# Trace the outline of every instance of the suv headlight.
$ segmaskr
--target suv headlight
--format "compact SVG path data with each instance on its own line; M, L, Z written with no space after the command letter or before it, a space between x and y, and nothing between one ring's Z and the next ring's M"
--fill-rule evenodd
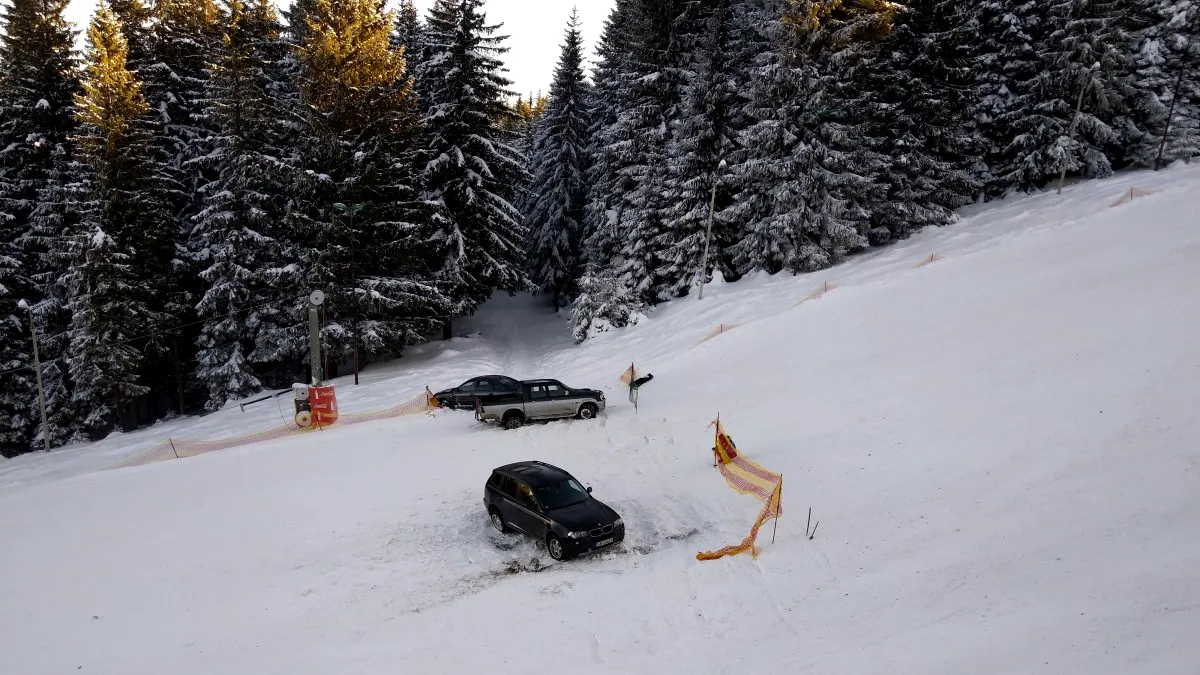
M588 536L588 531L573 531L568 533L567 537L574 539L580 539L584 538Z
M622 519L620 518L619 518L613 523L614 527L623 527L624 524Z

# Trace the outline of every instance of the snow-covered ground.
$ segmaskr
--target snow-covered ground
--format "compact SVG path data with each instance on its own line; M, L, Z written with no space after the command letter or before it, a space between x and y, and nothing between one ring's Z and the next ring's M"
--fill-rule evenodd
M337 381L343 411L371 411L488 371L606 388L611 408L600 419L533 425L511 433L480 425L467 412L398 418L122 470L102 470L169 437L205 440L271 428L287 413L271 402L170 423L96 444L0 462L0 673L249 674L548 672L663 673L964 673L1196 675L1200 668L1200 165L1124 176L980 208L960 222L812 276L747 279L659 308L642 324L573 347L562 321L525 298L499 299L461 328L471 336L428 346L393 364L365 371L362 386ZM535 457L570 469L624 516L630 533L622 549L552 566L534 542L493 532L480 505L483 483L493 466ZM711 465L709 421L718 413L745 454L784 476L784 511L774 545L767 527L760 554L698 563L693 554L741 540L761 505L729 489ZM652 374L636 416L615 379L631 361ZM1160 191L1114 209L1109 205L1132 186ZM701 338L721 322L742 325L697 347ZM826 280L838 286L822 298L794 306ZM821 525L813 541L803 537L808 507ZM944 259L914 269L935 252Z

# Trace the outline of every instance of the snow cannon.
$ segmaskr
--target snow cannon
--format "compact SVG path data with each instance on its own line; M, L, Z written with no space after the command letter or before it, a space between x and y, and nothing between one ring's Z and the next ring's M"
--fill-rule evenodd
M302 428L306 428L312 424L312 420L310 399L310 389L308 385L299 383L295 383L292 387L294 398L295 413L294 420L297 425Z
M338 410L334 385L308 386L309 398L309 408L312 417L311 422L320 428L332 425L338 420Z

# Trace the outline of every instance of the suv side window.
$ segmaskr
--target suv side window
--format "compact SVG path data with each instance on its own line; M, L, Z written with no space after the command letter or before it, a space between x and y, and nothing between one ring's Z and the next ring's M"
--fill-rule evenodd
M519 501L518 494L515 481L511 478L507 476L502 476L502 481L500 485L500 491L506 496L516 501Z
M557 385L548 385L549 395L550 398L563 398L567 397L567 393L565 389Z
M516 489L516 502L521 506L525 508L536 512L538 508L533 496L532 491L527 485L520 483L515 483Z
M546 385L536 385L531 387L531 398L534 400L544 400L549 398Z
M493 473L489 478L486 485L493 490L502 491L503 476L499 474Z

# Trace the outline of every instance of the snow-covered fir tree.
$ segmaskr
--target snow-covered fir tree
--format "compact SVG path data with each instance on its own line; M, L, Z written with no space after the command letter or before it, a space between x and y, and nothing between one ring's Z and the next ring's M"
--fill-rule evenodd
M591 124L588 108L590 93L583 71L583 45L577 13L572 12L550 91L550 101L537 129L531 160L533 178L529 188L531 199L525 215L525 224L529 232L527 262L530 278L543 292L550 296L556 309L569 303L575 294L574 285L580 275L580 244L586 184L588 134Z
M39 330L39 345L42 362L42 377L52 444L56 447L86 439L74 399L67 357L71 340L71 302L73 298L68 283L76 257L74 243L78 241L79 224L93 213L95 201L91 172L73 142L60 148L45 188L39 191L39 202L31 217L34 234L45 249L43 270L37 279L45 294L36 307Z
M1137 0L1136 31L1133 36L1135 94L1131 103L1137 129L1127 140L1129 161L1139 166L1158 167L1181 159L1186 160L1200 155L1200 3L1177 0Z
M1018 93L1018 105L1022 113L1011 125L1013 140L1003 151L1004 164L998 173L1005 183L1019 190L1030 190L1046 185L1065 171L1067 175L1093 178L1109 176L1113 170L1110 158L1120 138L1113 124L1121 114L1125 98L1126 52L1127 37L1122 33L1114 3L1108 0L1054 0L1040 5L1039 26L1041 69L1029 79L1011 81L1012 88Z
M589 108L593 124L589 131L587 191L584 216L583 246L589 270L608 268L619 251L622 241L617 229L621 210L619 195L630 189L631 180L621 174L629 156L617 122L619 114L629 107L632 91L627 72L627 62L630 45L631 0L616 0L613 8L606 20L597 48L597 61L592 74L593 84Z
M434 92L441 84L437 79L446 71L447 65L444 61L449 57L459 21L459 0L435 0L415 36L414 44L410 45L410 53L407 59L418 101L419 112L424 116L429 113Z
M11 455L43 445L30 346L29 321L38 322L40 357L52 365L61 354L61 340L54 337L64 329L64 315L50 288L59 271L50 257L55 233L43 231L39 218L44 209L42 197L52 191L57 177L72 153L71 136L75 130L73 96L78 87L76 56L73 51L74 31L64 17L67 0L14 0L0 11L0 366L5 384L0 399L0 454ZM25 299L32 311L19 310L16 303ZM51 431L52 439L64 439Z
M441 261L439 279L449 285L455 314L468 314L497 290L514 292L528 287L522 264L525 232L514 204L514 187L527 180L523 157L503 141L499 121L512 114L502 101L511 95L500 57L508 50L501 45L503 38L495 35L498 26L488 25L480 0L461 0L452 14L456 26L448 36L436 11L429 16L426 33L432 36L426 45L426 59L421 65L423 80L429 88L425 105L424 200L435 205L433 241Z
M673 234L670 247L663 252L657 299L667 300L684 294L717 268L727 277L736 277L736 272L725 264L728 258L726 252L740 237L739 227L723 213L730 202L729 185L720 183L725 173L721 161L734 158L739 149L736 136L745 126L744 99L739 87L749 82L739 83L740 67L750 64L737 58L744 53L745 38L756 34L748 24L741 21L749 16L751 2L716 0L699 18L681 103L668 150L668 174L665 186L666 202L662 217ZM706 243L710 208L714 208L707 269L700 269ZM749 31L738 36L739 29Z
M626 191L615 196L622 201L616 227L623 241L621 273L623 280L643 302L654 303L660 299L660 289L667 285L663 274L672 267L671 257L676 235L666 220L669 148L673 137L672 122L676 119L692 58L687 46L699 19L698 5L682 0L634 0L630 7L633 38L624 76L631 86L629 106L620 111L615 124L617 137L627 140L626 164L620 171L630 182Z
M229 0L224 44L208 77L204 116L219 132L209 141L210 151L203 159L204 168L216 177L202 189L203 208L197 216L193 243L205 288L196 309L204 321L198 341L196 379L208 389L207 408L219 409L227 400L244 397L262 388L262 383L250 360L265 323L263 312L272 310L273 283L263 272L276 267L282 230L277 223L284 210L289 165L279 121L285 114L276 96L278 48L281 28L271 3L260 1L248 4L240 0Z
M151 6L140 0L112 0L110 4L127 45L127 67L141 84L141 94L149 107L148 115L135 126L148 139L141 169L146 181L134 189L150 203L156 204L156 219L147 221L135 261L137 278L148 280L145 297L154 314L147 327L150 338L144 345L146 385L161 395L148 400L153 414L184 407L180 390L189 367L191 334L179 328L193 323L197 282L196 271L188 259L184 238L191 214L195 212L195 190L200 183L182 165L199 152L197 122L199 91L197 71L203 68L200 43L212 41L194 34L209 25L215 14L209 0L183 0Z
M394 19L373 0L357 0L335 3L319 0L308 18L308 32L300 48L303 90L313 136L307 143L307 170L299 174L289 207L289 222L300 238L304 281L312 288L323 288L328 295L325 334L331 357L350 359L356 352L362 361L396 354L440 323L450 310L440 287L433 281L436 271L430 208L420 197L420 182L413 145L419 130L411 79L400 79L406 67L402 49L393 46L389 36Z
M636 324L642 317L641 311L644 307L623 281L610 272L596 271L585 276L580 283L579 294L573 304L570 324L573 340L578 343L603 332Z
M837 135L843 131L845 113L834 108L840 103L827 98L835 72L822 73L819 59L830 59L847 46L838 42L865 39L855 33L854 15L821 20L812 3L796 1L779 8L775 18L759 27L773 46L755 64L751 103L747 110L754 123L741 134L740 144L748 150L744 159L735 169L739 183L745 186L730 214L745 224L746 234L733 248L736 264L743 273L757 270L802 272L825 268L868 244L865 232L871 205L856 201L871 193L871 176L855 172L855 152L843 148L849 142Z
M411 75L412 67L416 62L415 52L419 51L419 46L421 27L419 13L412 0L402 0L398 8L394 27L391 39L393 47L404 50L406 61L406 72L401 76L406 78Z
M866 132L888 163L877 179L887 192L873 209L870 237L873 246L900 239L927 226L941 226L952 222L955 210L971 201L980 189L980 146L967 127L973 78L967 41L974 39L970 24L960 20L966 5L960 0L916 0L906 4L906 11L897 14L894 29L864 65L864 108L868 112Z
M629 52L632 41L632 0L617 0L606 20L597 49L597 62L594 69L590 108L592 125L589 131L587 191L581 240L584 261L583 274L578 283L579 295L573 303L570 323L575 341L581 342L597 332L626 326L635 321L642 305L618 275L619 253L624 242L619 229L623 204L622 195L632 187L632 180L622 172L633 158L622 134L625 128L617 125L620 115L631 105L633 93L628 64Z
M1001 196L1013 187L1011 162L1005 154L1018 135L1017 128L1030 112L1025 106L1025 99L1018 83L1030 82L1042 72L1040 51L1043 37L1038 3L1022 0L983 0L975 9L973 22L978 28L979 41L976 46L974 67L977 83L972 127L978 139L985 144L986 173L983 177L989 197Z
M83 80L83 93L76 97L80 128L79 147L89 171L71 181L78 189L76 235L72 243L74 256L69 274L63 279L70 295L71 339L67 357L74 386L73 398L85 415L80 428L94 439L108 432L122 419L128 421L137 398L150 390L143 384L146 338L163 320L153 303L152 277L142 275L141 257L153 258L164 242L155 240L160 222L171 219L169 204L159 198L167 191L155 185L163 180L154 150L153 121L136 76L126 65L127 46L118 21L108 6L101 3L88 31L87 70Z

